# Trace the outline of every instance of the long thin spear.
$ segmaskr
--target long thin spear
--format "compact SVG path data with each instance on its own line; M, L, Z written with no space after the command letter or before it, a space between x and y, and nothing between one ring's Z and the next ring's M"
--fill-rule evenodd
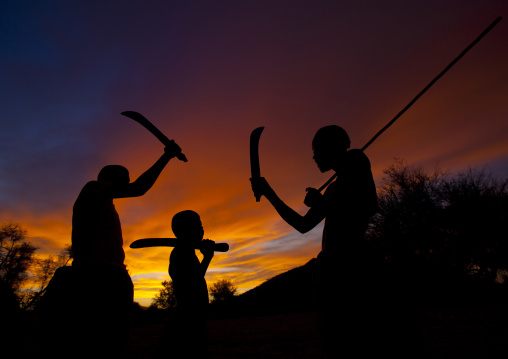
M453 66L475 45L502 20L502 17L498 17L468 46L440 73L421 91L388 123L367 142L361 149L363 151L366 149L408 109L439 79ZM338 173L335 173L326 183L321 186L318 190L320 192L326 188L336 177Z

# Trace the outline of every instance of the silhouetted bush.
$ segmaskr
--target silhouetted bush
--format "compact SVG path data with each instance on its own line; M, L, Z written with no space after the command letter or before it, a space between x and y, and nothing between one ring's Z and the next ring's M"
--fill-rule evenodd
M162 289L160 289L159 293L154 297L152 301L151 306L159 309L167 309L172 308L176 306L176 298L174 293L174 289L173 280L168 281L164 281L160 284L162 284Z
M483 171L470 170L452 177L438 170L428 174L421 169L408 167L404 161L398 161L385 170L387 177L384 185L379 191L379 210L372 219L367 235L370 244L384 255L387 261L397 269L401 279L409 284L414 284L420 295L430 301L454 301L472 299L471 288L494 283L498 274L508 267L508 230L506 226L508 215L508 180L500 181L491 177Z
M212 284L209 289L209 292L211 296L211 303L223 302L231 300L236 294L236 288L230 281L226 279L222 279Z

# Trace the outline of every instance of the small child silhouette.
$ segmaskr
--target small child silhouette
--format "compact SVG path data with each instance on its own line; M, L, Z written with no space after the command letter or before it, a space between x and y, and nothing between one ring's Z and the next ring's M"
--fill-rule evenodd
M207 285L205 275L214 253L214 241L203 239L204 232L200 217L195 211L186 210L178 213L172 218L172 229L177 239L182 242L174 248L170 256L169 274L173 282L174 292L176 299L176 307L175 311L166 324L161 334L157 350L157 357L186 358L208 358L208 351L206 321L207 310L209 302ZM204 259L200 262L194 250L199 247Z

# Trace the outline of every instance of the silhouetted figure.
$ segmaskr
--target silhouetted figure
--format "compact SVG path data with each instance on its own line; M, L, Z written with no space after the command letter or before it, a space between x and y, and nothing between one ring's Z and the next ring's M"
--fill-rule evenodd
M328 358L349 357L364 357L363 355L387 356L394 358L393 354L399 351L399 338L395 338L391 321L395 319L392 290L392 278L386 270L382 256L372 249L364 239L370 218L377 210L377 198L375 185L367 156L360 150L348 150L350 143L348 134L339 126L329 126L319 129L312 142L315 162L322 173L333 169L338 175L322 196L316 189L308 188L305 203L311 207L305 215L300 215L285 204L276 194L264 178L251 178L252 186L255 195L264 195L286 222L302 233L308 232L325 219L322 241L322 249L317 258L314 276L318 317L324 352Z
M208 240L203 240L204 233L200 217L196 212L188 210L177 213L172 220L172 229L176 237L183 242L172 250L170 257L169 274L173 282L176 305L175 311L168 320L160 336L156 356L158 358L209 358L206 322L207 310L209 302L208 292L205 274L214 255L214 241ZM196 255L195 249L201 241L200 250L204 257L201 263Z
M45 334L53 339L44 345L52 346L50 353L54 355L61 354L66 357L119 358L124 355L128 344L133 302L133 284L124 263L123 237L120 220L113 202L115 198L141 197L151 188L168 162L180 152L180 147L173 142L171 146L166 147L162 156L134 182L130 182L129 173L125 167L114 165L105 166L100 172L96 181L90 181L83 187L73 207L72 228L72 267L60 268L55 274L41 305L41 330L44 330L45 323L53 318L60 322L51 323L52 332Z

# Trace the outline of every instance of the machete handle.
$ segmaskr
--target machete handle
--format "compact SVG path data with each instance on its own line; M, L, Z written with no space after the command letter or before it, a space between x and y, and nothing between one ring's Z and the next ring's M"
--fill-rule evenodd
M187 158L186 157L181 151L181 148L180 151L175 154L175 157L179 159L179 160L184 162L188 162ZM166 147L175 146L175 145L178 146L175 142L174 140L169 140L169 141L165 143L163 141L163 143Z
M229 247L228 243L215 243L214 247L214 251L217 252L225 252L229 251Z

